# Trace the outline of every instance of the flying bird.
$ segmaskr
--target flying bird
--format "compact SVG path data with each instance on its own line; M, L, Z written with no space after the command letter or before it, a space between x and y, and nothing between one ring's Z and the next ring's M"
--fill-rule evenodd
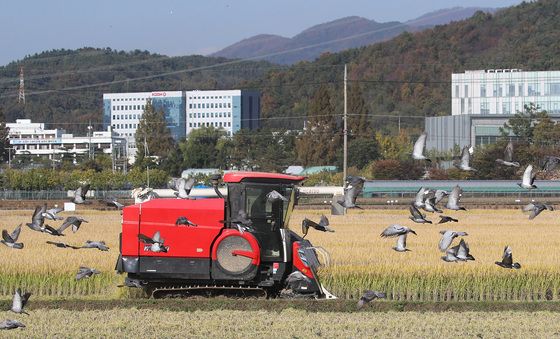
M26 327L24 324L17 320L13 320L7 319L5 320L0 322L0 329L15 329L21 327L21 328L25 328Z
M537 187L534 183L536 177L536 173L533 173L533 167L532 165L528 165L525 170L522 178L522 182L517 184L522 188L528 189L528 190L537 188Z
M362 191L365 182L365 178L357 176L352 176L348 175L346 179L344 190L344 195L343 200L337 201L340 205L346 208L362 208L355 204L358 196Z
M268 202L275 203L273 202L281 201L288 202L289 200L276 190L271 190L266 196Z
M438 233L442 234L442 238L440 239L439 246L439 250L443 252L447 250L452 243L455 238L461 236L465 236L469 235L465 232L458 232L450 230L443 230Z
M424 155L423 154L425 147L427 135L426 133L422 133L414 144L412 156L414 160L424 160L430 162L432 160L428 158Z
M451 262L463 261L476 260L470 253L470 249L468 245L462 238L459 245L452 247L446 251L446 256L441 257L444 261Z
M461 156L460 160L455 162L454 165L455 167L460 169L464 171L476 171L475 169L470 166L470 162L471 152L469 151L470 147L469 146L465 146L462 150Z
M166 253L168 251L168 247L164 245L164 239L160 237L160 232L158 231L157 230L151 238L143 234L138 234L138 236L139 240L143 242L145 244L144 249L144 251L158 252L162 252Z
M120 210L124 208L124 206L122 203L118 202L116 198L111 196L109 196L99 201L106 204L107 206L114 207L118 210Z
M152 190L154 189L152 188L139 187L131 191L131 197L135 199L135 204L142 203L153 199L160 198L158 194Z
M547 210L552 211L554 210L553 206L550 205L537 202L532 202L534 203L530 203L522 208L523 213L524 212L530 212L529 216L529 220L532 220L542 212L542 211Z
M86 195L90 187L90 184L86 184L79 187L79 188L74 191L74 196L71 201L77 204L85 204L86 202Z
M9 247L16 249L21 249L25 246L24 245L23 243L17 243L21 230L22 223L18 225L10 235L7 230L3 230L2 233L2 240L0 240L0 242Z
M513 263L512 255L512 251L510 247L506 246L503 253L502 261L496 261L495 264L499 266L504 268L515 269L520 269L521 265L518 263Z
M555 169L560 162L560 157L552 156L546 156L545 159L542 169L547 171L551 171Z
M82 247L76 246L75 246L60 242L46 241L47 244L51 244L59 248L68 248L75 249L79 249Z
M46 203L44 207L44 212L42 212L42 216L46 219L55 221L58 220L63 220L64 218L60 216L56 215L59 213L65 210L62 208L57 207L50 209L47 210L46 207Z
M24 308L28 301L31 295L31 293L27 292L22 294L21 290L19 287L15 292L13 296L12 303L11 311L15 313L29 315L28 313L24 311Z
M449 222L458 222L458 219L455 219L451 217L443 215L439 215L440 219L438 223L436 224L441 224Z
M189 198L190 191L191 191L195 183L195 182L194 178L184 179L186 178L171 178L169 182L168 183L168 187L174 190L174 195L178 198L182 199L186 199Z
M81 225L83 222L88 223L88 221L79 216L70 216L66 218L65 222L61 225L57 231L61 233L67 228L72 225L72 230L75 234L79 229Z
M417 192L415 196L415 201L414 199L413 205L418 208L420 208L424 207L425 200L428 193L426 189L423 187L421 187Z
M375 299L382 298L386 298L386 294L384 293L370 290L366 290L359 300L357 306L358 309L361 309L365 304L370 302L374 300Z
M466 208L459 206L458 204L463 191L460 187L461 186L456 185L452 190L448 197L448 201L446 207L447 209L454 210L465 210L466 212Z
M183 216L180 216L176 221L175 225L176 224L178 226L189 226L194 227L198 226L198 225L190 221L187 217Z
M443 211L437 208L436 199L435 195L431 197L427 198L424 203L423 209L428 212L434 213L435 212L440 213L444 212Z
M329 222L328 218L324 215L322 215L320 219L319 223L317 223L306 218L302 221L302 232L304 236L307 235L309 228L311 227L319 231L326 232L334 232L336 231L329 227Z
M516 167L520 167L520 166L519 162L514 162L513 159L513 144L511 140L510 140L507 145L504 152L504 159L496 159L496 162L502 165L507 166Z
M420 212L420 210L412 204L409 208L410 214L409 219L410 219L416 223L432 223L432 221L426 219L426 215Z
M95 241L87 240L83 246L80 248L95 248L101 251L108 251L109 249L109 248L104 241Z
M398 237L396 247L392 247L395 251L400 252L411 251L406 248L406 239L408 233L412 233L416 235L415 231L405 226L395 224L388 227L381 233L381 237Z
M41 206L37 205L33 213L32 218L32 222L30 223L26 223L26 225L30 228L35 231L41 232L45 232L44 221L45 217L44 219L43 213L46 212L46 204L45 206Z
M88 278L96 274L100 274L101 272L93 268L89 268L87 267L81 266L78 271L76 275L76 280L80 280L86 278Z

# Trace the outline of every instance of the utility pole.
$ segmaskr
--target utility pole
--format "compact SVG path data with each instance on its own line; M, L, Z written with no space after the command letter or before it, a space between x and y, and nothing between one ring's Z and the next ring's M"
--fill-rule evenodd
M347 124L347 66L345 63L344 68L344 113L343 118L344 126L343 135L344 139L343 146L343 186L345 182L347 175L347 139L348 135Z

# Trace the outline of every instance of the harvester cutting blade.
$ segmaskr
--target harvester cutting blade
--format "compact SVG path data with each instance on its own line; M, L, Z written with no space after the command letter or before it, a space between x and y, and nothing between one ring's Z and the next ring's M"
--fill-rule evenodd
M322 295L318 298L316 299L323 300L331 300L338 299L338 298L327 290L325 288L321 283L320 285L320 289L322 293Z

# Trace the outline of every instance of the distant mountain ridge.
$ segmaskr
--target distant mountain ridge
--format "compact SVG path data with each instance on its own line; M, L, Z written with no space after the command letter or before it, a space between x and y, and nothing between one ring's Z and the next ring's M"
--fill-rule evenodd
M358 16L350 16L313 26L290 38L269 34L260 34L240 41L210 55L211 56L238 59L250 58L261 59L280 64L291 64L301 61L312 61L325 52L333 53L352 48L365 46L390 39L405 31L415 31L454 21L460 20L470 17L479 10L492 13L497 10L493 8L467 7L455 7L448 9L444 9L428 13L404 23L398 21L381 23Z

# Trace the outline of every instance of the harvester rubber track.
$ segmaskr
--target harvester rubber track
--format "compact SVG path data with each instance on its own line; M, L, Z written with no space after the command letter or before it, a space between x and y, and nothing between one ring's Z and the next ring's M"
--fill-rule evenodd
M152 288L150 296L155 299L162 298L186 297L206 292L207 294L211 294L213 292L221 292L225 294L240 295L244 297L262 297L266 298L268 296L266 290L260 287L220 285L184 285L182 286L160 286Z

